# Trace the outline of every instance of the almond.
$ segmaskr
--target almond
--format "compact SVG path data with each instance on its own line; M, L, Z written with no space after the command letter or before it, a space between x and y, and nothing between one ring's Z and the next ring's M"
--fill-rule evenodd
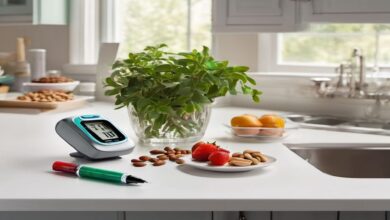
M268 160L268 158L267 157L263 155L259 155L258 157L259 157L261 162L267 162Z
M186 162L182 159L177 159L174 161L178 164L183 164Z
M173 149L168 146L167 146L163 149L168 152L169 151L173 151L171 150Z
M156 162L160 160L156 158L151 158L150 157L149 162L155 163Z
M163 150L155 149L156 150L152 150L151 149L150 154L155 155L163 154L167 153Z
M146 163L142 162L133 162L133 166L136 167L142 167L146 166Z
M158 155L157 158L161 160L166 160L170 158L166 155Z
M149 156L141 156L140 155L139 160L143 161L147 161L151 159L150 158Z
M249 166L253 163L252 162L251 160L241 161L243 160L231 160L229 163L229 165L236 166Z
M132 159L131 161L132 163L139 162L144 162L142 160L136 159Z
M153 165L154 166L161 166L165 164L165 161L163 160L158 160L154 162Z

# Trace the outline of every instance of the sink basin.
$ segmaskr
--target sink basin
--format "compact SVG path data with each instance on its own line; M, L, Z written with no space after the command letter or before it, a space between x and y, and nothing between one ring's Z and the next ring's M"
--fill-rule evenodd
M315 129L323 129L335 131L344 131L358 133L374 134L385 135L390 135L390 123L387 121L370 121L358 120L342 118L331 116L320 116L302 115L297 114L293 115L287 115L286 117L292 121L298 123L301 127Z
M390 178L390 144L285 144L288 148L302 158L321 171L330 175L341 177L358 178Z
M323 117L325 118L318 118L307 120L304 122L310 124L327 125L332 126L339 125L343 123L344 123L348 122L345 120L334 118L329 118Z

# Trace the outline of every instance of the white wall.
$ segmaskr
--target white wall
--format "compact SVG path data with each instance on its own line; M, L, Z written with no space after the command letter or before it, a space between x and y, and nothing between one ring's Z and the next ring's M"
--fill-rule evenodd
M259 60L258 45L258 34L215 34L213 44L213 49L216 59L221 60L228 60L230 63L230 65L242 65L250 67L250 72L255 72L259 71L258 60Z
M16 38L21 36L26 37L31 40L31 45L27 48L42 48L47 50L47 69L62 69L63 64L68 63L69 53L69 30L68 26L62 25L6 25L4 26L0 26L0 52L10 52L16 50Z

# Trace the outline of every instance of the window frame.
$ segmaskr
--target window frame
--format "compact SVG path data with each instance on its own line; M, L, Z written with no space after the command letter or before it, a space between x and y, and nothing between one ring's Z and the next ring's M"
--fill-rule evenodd
M262 33L258 35L259 51L259 71L264 72L299 73L305 74L309 76L317 74L329 75L330 76L334 74L336 69L339 65L323 65L315 64L311 65L299 64L293 64L289 63L287 64L283 64L279 63L280 57L280 38L278 35L284 33ZM383 66L379 66L380 71L390 71L390 64ZM372 67L371 65L367 67Z

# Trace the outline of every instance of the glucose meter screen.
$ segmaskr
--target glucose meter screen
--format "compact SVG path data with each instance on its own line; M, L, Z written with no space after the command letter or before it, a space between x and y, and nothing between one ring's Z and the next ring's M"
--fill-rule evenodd
M119 138L117 134L115 133L113 129L108 126L103 122L99 121L100 122L89 122L84 124L89 128L90 132L91 131L97 135L100 139L104 140L108 140L115 139Z

